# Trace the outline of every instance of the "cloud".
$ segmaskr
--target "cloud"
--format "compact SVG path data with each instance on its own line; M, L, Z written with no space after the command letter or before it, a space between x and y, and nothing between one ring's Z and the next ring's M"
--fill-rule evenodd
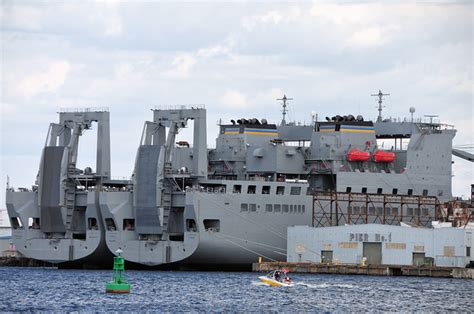
M49 123L57 120L56 110L61 107L109 107L111 112L112 167L115 175L130 176L143 122L153 118L149 110L156 105L207 104L208 142L211 146L218 131L215 121L249 117L266 118L271 122L279 122L281 118L281 103L275 100L284 94L295 99L289 103L289 120L310 120L310 111L316 111L320 117L342 114L361 114L368 118L376 117L375 101L369 96L380 89L391 94L385 102L384 117L407 117L409 106L416 106L415 118L427 114L439 114L440 119L458 127L457 144L472 143L473 100L472 55L473 47L472 4L406 3L383 3L363 2L359 4L307 2L292 4L272 2L202 3L89 1L84 3L62 2L4 1L2 5L1 112L1 157L23 155L38 160ZM8 173L17 186L32 185L38 165L36 160L32 171L24 173L9 164ZM454 195L467 194L468 188L461 169L456 171ZM6 170L2 167L0 178L4 178ZM22 123L26 114L29 123ZM0 206L4 202L0 193Z
M0 15L2 19L2 25L6 25L13 28L21 28L30 31L36 31L41 30L42 26L41 19L41 12L38 8L26 6L14 6L2 3L2 10L0 10Z
M366 47L377 46L382 45L385 40L382 35L381 29L374 27L370 27L354 32L348 40L350 44L359 47Z
M194 56L190 55L192 54L182 53L184 54L178 54L173 60L171 64L171 68L166 72L170 78L186 78L189 76L192 69L196 63L197 62Z
M57 91L64 83L71 68L71 66L68 62L64 61L56 61L50 63L44 70L30 74L20 81L17 88L17 94L27 97L32 97L40 93L53 93Z
M82 35L87 35L89 41L95 38L102 38L107 37L114 38L123 34L124 27L120 13L121 3L117 1L106 0L108 1L93 1L81 3L73 2L59 2L41 3L26 1L19 2L7 1L2 6L2 27L11 31L29 32L33 31L38 33L41 32L52 34L65 33L73 36Z
M212 58L218 56L228 55L231 51L232 47L234 43L232 39L226 40L226 43L222 44L219 44L208 47L202 48L198 50L197 55L204 58Z
M248 102L247 97L243 94L237 91L233 90L226 90L224 94L220 99L220 101L223 105L228 106L234 108L240 108L242 109L247 107L249 103Z
M248 31L252 31L256 26L264 24L272 24L276 25L280 23L283 19L283 15L279 13L281 12L275 11L270 11L260 15L254 15L250 17L244 18L242 21L242 26Z

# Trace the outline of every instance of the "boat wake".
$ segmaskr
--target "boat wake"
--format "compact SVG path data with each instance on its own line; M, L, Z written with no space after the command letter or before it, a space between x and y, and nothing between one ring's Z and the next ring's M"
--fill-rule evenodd
M297 282L296 281L295 286L304 286L313 289L317 289L336 288L344 288L351 289L359 287L357 285L347 284L330 284L326 283L318 284L314 284L302 282Z
M315 284L303 282L295 282L294 286L308 287L306 288L315 289L319 289L336 288L340 288L351 289L358 288L358 286L357 285L347 284L331 284L327 283ZM256 286L270 286L269 284L259 281L253 281L252 280L251 285Z
M253 281L250 283L254 286L270 286L270 285L261 281Z

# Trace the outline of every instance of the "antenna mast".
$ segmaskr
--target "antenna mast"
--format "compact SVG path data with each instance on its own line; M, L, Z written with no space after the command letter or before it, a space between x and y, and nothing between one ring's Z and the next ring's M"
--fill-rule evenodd
M424 117L426 117L430 119L430 124L433 124L433 118L435 118L439 116L437 115L424 115Z
M382 101L384 100L383 96L388 96L391 94L384 94L380 89L378 93L379 94L371 94L371 96L379 97L378 98L378 111L379 111L378 115L377 122L382 122L382 108L386 107L384 106L382 106Z
M287 98L285 94L284 94L283 98L279 99L275 99L278 100L283 101L282 108L283 106L282 113L282 120L281 125L286 125L286 122L285 117L287 113L287 101L292 100L294 99L292 98Z

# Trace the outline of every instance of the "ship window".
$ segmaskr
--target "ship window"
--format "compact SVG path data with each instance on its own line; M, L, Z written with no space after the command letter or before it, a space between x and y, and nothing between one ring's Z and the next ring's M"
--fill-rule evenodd
M302 211L304 214L305 210L305 205L302 205Z
M196 232L197 230L197 228L196 223L194 219L186 219L186 228L188 232Z
M280 212L281 209L281 205L279 204L274 204L274 212Z
M420 216L420 208L415 208L415 216Z
M256 204L249 204L249 210L253 212L257 211L256 210Z
M288 204L283 204L282 207L282 211L286 213L290 212L289 211L289 207Z
M423 192L423 196L427 196L428 194L428 190L424 189Z
M395 188L392 190L392 194L396 195L397 193L398 195L398 190L399 189Z
M298 211L300 213L302 213L301 206L302 205L297 205ZM296 205L295 204L295 206L296 206Z
M353 214L358 215L360 214L360 207L356 206L354 206L353 209Z
M248 204L246 203L242 203L241 206L241 211L248 211Z
M123 230L128 231L132 231L136 228L134 226L135 222L135 219L127 218L128 219L123 219Z
M300 195L301 193L301 187L291 187L290 194L293 195Z
M88 218L88 229L91 230L98 230L97 219L95 218Z
M249 185L248 188L247 193L250 194L255 194L256 192L256 186L254 185Z
M367 193L367 187L362 187L361 193L362 192L363 193Z
M40 219L38 218L31 217L27 220L29 221L28 223L29 229L40 229Z
M283 186L277 186L276 194L279 195L283 195L285 190L285 187Z
M407 194L411 196L412 194L413 196L413 189L408 189Z
M84 233L73 233L73 239L84 240L86 239L86 234Z
M391 212L392 216L397 216L398 214L398 208L392 208L392 214Z
M270 194L270 186L263 186L262 189L262 194Z
M290 205L290 212L293 212L293 205Z
M22 228L21 220L16 217L11 217L10 219L11 225L13 229L17 229Z
M114 220L111 218L106 218L105 221L106 222L106 226L107 230L112 231L116 230L116 226Z
M413 216L413 208L409 207L407 209L407 215L409 216Z
M346 193L350 193L351 191L351 187L346 187Z
M233 188L233 193L241 193L241 185L234 185Z
M272 212L273 208L272 204L266 204L265 211L268 212Z
M205 219L204 221L203 219L203 224L206 231L213 232L219 232L220 230L220 220L216 219Z
M382 194L383 190L382 188L378 188L377 190L377 194Z
M466 257L470 257L471 255L471 247L467 246L466 247Z

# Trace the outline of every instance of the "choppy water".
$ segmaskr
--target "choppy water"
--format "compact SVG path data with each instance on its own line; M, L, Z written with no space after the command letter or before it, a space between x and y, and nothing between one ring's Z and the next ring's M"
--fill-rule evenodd
M0 311L165 311L169 312L198 311L204 312L280 311L292 312L297 311L313 312L346 311L473 311L474 281L470 280L405 277L390 277L292 274L297 285L293 287L281 288L267 286L259 282L255 273L150 271L126 271L125 278L132 283L132 292L127 295L105 294L105 283L111 279L112 271L80 270L66 270L31 268L0 267Z

